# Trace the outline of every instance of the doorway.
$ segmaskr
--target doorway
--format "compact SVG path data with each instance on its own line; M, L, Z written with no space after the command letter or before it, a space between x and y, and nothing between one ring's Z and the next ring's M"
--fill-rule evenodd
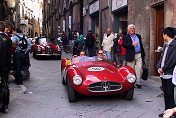
M157 50L158 46L159 46L163 47L164 43L164 40L161 33L164 27L164 4L161 5L156 7L156 19L155 24L156 22L155 33L155 37L156 35L155 40L155 50ZM156 67L157 64L160 58L161 54L161 52L155 52L155 75L159 75L158 74Z

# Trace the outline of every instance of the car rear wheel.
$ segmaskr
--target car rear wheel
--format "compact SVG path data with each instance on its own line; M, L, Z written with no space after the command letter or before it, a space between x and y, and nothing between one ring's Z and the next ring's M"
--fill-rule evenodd
M70 82L69 77L67 77L67 82L68 96L69 102L75 102L77 100L76 93L76 92L73 88Z
M130 100L134 99L133 98L134 92L134 87L133 87L125 93L125 99Z

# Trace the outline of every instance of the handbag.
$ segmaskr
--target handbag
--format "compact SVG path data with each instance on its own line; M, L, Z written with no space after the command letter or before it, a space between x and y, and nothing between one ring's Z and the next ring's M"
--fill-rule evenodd
M147 80L148 78L148 67L147 69L146 65L144 61L142 65L143 72L141 77L143 80Z

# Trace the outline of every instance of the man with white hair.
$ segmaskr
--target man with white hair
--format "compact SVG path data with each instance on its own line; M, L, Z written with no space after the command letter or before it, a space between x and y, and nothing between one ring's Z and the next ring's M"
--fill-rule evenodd
M131 67L135 70L137 79L136 82L136 86L141 89L141 83L142 67L142 63L144 60L145 54L142 42L141 37L140 35L135 33L135 25L131 24L129 24L128 27L128 33L127 35L123 37L123 44L122 44L125 49L126 47L126 57L127 65Z

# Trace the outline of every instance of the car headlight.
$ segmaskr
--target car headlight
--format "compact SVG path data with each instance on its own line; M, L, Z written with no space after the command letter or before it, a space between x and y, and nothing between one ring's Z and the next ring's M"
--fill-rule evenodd
M37 50L39 53L41 51L41 47L38 47Z
M136 76L133 74L131 73L127 75L127 81L132 84L133 83L136 81Z
M77 86L81 85L82 83L82 77L78 75L75 75L73 78L73 84Z
M58 45L58 51L61 51L61 49Z

